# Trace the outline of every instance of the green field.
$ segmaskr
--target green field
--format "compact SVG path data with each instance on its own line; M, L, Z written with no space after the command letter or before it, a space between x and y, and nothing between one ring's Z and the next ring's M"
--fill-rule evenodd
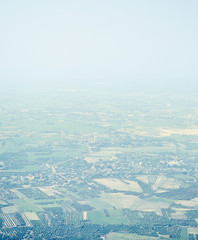
M40 208L56 208L61 207L60 204L57 204L56 203L52 204L40 205L36 205Z
M102 210L106 209L109 210L113 210L113 209L112 205L111 205L104 201L100 198L93 198L89 200L89 204L97 210Z
M37 165L27 165L19 169L5 170L1 171L4 172L13 173L28 172L35 172L40 171L41 167Z
M183 227L182 229L181 236L179 240L186 240L188 237L187 228Z
M92 224L128 224L127 220L124 217L121 210L106 210L106 214L105 215L105 210L103 211L92 211L87 213L88 221L89 219Z
M31 212L31 211L35 212L42 211L42 208L39 207L32 202L26 199L15 199L17 200L13 200L14 204L19 210L19 211L26 212Z
M113 233L109 233L107 237L107 240L156 240L160 238L145 236L134 234L121 233L117 233L111 232Z

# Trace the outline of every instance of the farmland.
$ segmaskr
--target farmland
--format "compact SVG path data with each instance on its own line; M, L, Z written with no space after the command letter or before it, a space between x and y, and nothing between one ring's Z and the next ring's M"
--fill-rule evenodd
M198 114L195 100L191 99L191 105L182 100L185 104L181 105L178 99L173 100L159 96L130 95L124 96L99 93L90 96L78 91L74 92L60 92L55 96L39 96L43 100L40 105L37 98L27 98L25 103L19 99L8 102L0 95L0 156L0 237L33 239L39 236L46 238L95 239L143 239L192 239L196 237L198 226L198 176L197 127L198 119L194 117L193 124L189 116ZM167 106L171 100L172 104Z

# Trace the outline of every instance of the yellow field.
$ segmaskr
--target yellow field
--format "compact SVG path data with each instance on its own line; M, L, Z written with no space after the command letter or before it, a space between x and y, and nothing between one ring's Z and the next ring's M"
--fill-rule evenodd
M170 202L166 200L158 198L142 199L138 198L137 196L131 195L126 195L122 193L102 193L101 196L102 201L103 201L118 209L127 208L131 209L132 210L153 211L157 213L155 214L161 215L160 209L163 208L167 208L170 206L172 202L170 200Z
M25 216L29 219L27 220L40 220L36 213L37 212L24 212Z
M195 198L191 200L180 200L175 203L180 204L184 206L190 207L194 207L198 206L198 197L196 198Z
M174 134L185 135L198 135L198 129L160 129L161 136L170 136Z
M14 213L18 211L18 208L15 206L6 206L8 207L4 207L1 209L3 213Z

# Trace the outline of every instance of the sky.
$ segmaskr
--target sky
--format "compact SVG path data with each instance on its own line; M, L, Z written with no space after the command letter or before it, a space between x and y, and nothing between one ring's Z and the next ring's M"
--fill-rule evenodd
M127 89L131 91L151 89L163 91L183 89L191 91L198 90L198 0L90 0L5 0L0 0L0 81L1 89L34 87L43 88L51 87L55 88L120 89Z

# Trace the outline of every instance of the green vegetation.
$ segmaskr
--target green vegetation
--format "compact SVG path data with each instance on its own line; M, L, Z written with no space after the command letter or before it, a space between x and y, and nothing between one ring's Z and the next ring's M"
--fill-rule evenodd
M9 170L2 170L5 172L14 172L12 173L17 172L15 173L20 172L37 172L41 170L41 167L37 165L27 165L23 167L24 168Z
M154 237L144 236L135 234L119 233L109 233L108 238L107 236L107 240L155 240L159 238Z
M43 207L43 209L46 208L54 208L61 207L61 205L59 204L53 203L55 204L43 204L41 205L37 204L38 208L42 209Z
M151 197L153 198L148 198L147 201L155 203L159 203L159 202L163 204L163 203L167 204L165 203L171 204L175 202L175 200L165 198L157 197Z
M121 210L106 210L102 211L94 211L88 212L88 221L89 219L92 224L125 224L129 223L127 221L124 217Z
M186 240L188 237L188 233L187 228L183 227L182 226L181 236L179 240Z
M104 201L100 198L93 198L89 200L89 203L90 205L98 210L102 210L101 211L105 209L109 210L113 210L113 209L112 205L109 204Z
M25 199L15 199L17 200L13 200L14 204L19 210L19 211L26 212L37 212L42 211L42 209L29 200Z

